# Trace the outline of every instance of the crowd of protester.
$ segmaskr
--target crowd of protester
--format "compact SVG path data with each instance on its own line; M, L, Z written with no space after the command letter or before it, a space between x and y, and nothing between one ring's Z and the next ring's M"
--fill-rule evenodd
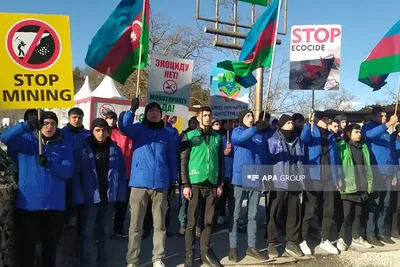
M246 255L260 261L281 256L277 247L282 245L279 236L283 236L285 251L294 258L313 254L306 238L317 228L321 239L320 248L331 254L337 254L351 246L368 249L394 243L393 238L399 238L399 222L400 210L397 181L400 161L400 126L396 114L388 118L382 107L372 110L372 120L362 125L348 122L344 114L331 119L322 112L312 113L306 120L302 114L283 114L278 119L262 113L256 122L252 110L242 110L236 120L213 120L210 107L201 107L181 134L168 122L159 104L153 102L146 105L142 123L134 123L135 114L139 107L139 100L133 98L130 109L119 114L108 112L104 118L97 118L92 121L90 129L85 129L82 123L84 114L80 108L72 108L68 114L69 124L61 129L57 129L58 119L55 113L43 110L38 121L38 110L27 110L22 122L5 130L0 139L7 147L7 153L18 166L19 172L16 206L17 247L19 267L34 267L36 241L41 240L43 267L55 267L58 244L65 224L69 224L72 217L77 216L77 234L80 238L79 251L79 266L114 266L110 261L110 238L128 238L126 261L128 267L139 266L142 240L153 235L153 267L164 266L166 238L175 234L184 236L185 250L185 267L194 266L196 236L199 237L200 261L207 266L222 266L210 246L210 240L217 225L227 225L229 229L229 261L238 262L242 257L239 252L238 233L247 233ZM268 248L266 256L255 245L260 236L257 221L261 196L265 196L265 240ZM171 231L171 201L179 190L178 218L180 226L178 234ZM246 221L240 220L243 200L247 200ZM125 232L124 224L128 210L130 214L129 231ZM97 254L93 255L93 243L97 240ZM42 149L39 155L39 136L42 136ZM391 135L388 130L392 125L395 129Z

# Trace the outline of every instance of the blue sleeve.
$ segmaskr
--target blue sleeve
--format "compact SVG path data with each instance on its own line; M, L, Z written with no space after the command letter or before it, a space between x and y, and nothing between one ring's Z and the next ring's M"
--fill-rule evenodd
M127 201L127 188L126 169L124 159L122 152L122 150L117 146L116 148L118 156L119 162L119 173L118 178L119 176L118 183L118 187L116 199L119 202L123 202Z
M81 183L82 173L82 162L81 155L80 151L77 149L73 151L74 155L74 174L71 180L71 184L72 190L71 194L72 198L72 202L73 206L84 204L84 200L83 191Z
M222 135L221 138L222 144L223 142L223 148L225 152L226 147L227 139L225 135Z
M74 166L73 157L74 159L74 153L72 147L68 145L65 144L64 143L60 149L61 150L60 157L47 157L48 163L45 168L50 171L50 172L54 177L59 178L65 180L67 180L73 177L75 171Z
M178 172L177 152L176 148L176 144L174 139L173 139L169 141L167 145L167 159L169 171L169 183L175 184L177 182Z
M14 126L9 128L2 133L0 139L7 147L9 149L13 151L13 153L23 153L24 150L27 145L27 142L31 142L24 137L23 134L28 133L33 131L27 122L21 122Z
M362 128L362 134L365 138L370 139L374 139L381 136L384 133L388 130L387 126L384 124L380 125L376 127L371 128L371 126L367 124L363 127Z
M175 132L174 130L174 138L176 145L176 151L180 151L180 146L181 140L177 129L174 128Z
M305 144L307 144L311 142L312 138L311 128L311 124L310 123L306 123L302 131L300 136L300 140Z
M232 133L231 139L231 143L234 145L238 146L242 145L247 141L253 137L257 132L257 130L256 126L252 126L254 127L251 127L242 131L238 129L234 129Z
M123 117L122 122L122 127L120 127L121 132L130 138L130 139L135 140L138 136L140 132L142 125L141 123L137 123L133 124L134 120L134 113L133 113L130 111L126 111Z

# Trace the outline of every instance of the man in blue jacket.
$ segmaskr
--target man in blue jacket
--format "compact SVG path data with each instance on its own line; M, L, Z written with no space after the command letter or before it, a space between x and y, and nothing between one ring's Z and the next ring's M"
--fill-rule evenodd
M80 260L80 267L88 267L92 266L93 262L92 248L96 229L98 230L97 260L97 267L105 267L109 266L109 241L112 230L112 221L115 202L124 202L126 199L127 184L125 165L121 149L118 146L109 136L109 127L107 122L101 118L96 118L91 125L92 135L83 141L80 157L76 163L78 172L74 176L72 183L72 199L74 205L81 205L81 221L82 233Z
M74 155L75 161L78 159L81 151L82 141L91 135L90 131L84 128L84 126L82 125L84 113L79 107L73 107L68 112L68 124L60 130L62 135L63 135L63 139L74 149ZM69 226L73 226L72 221L73 213L73 209L71 199L71 194L72 194L70 182L67 183L66 207L67 212L66 217L66 224ZM79 208L78 210L77 219L78 229L78 234L80 234L80 221Z
M72 177L74 169L72 148L63 140L57 127L58 119L54 112L41 112L41 121L34 117L18 124L6 130L1 136L1 141L18 154L19 170L18 192L16 202L16 222L18 266L34 266L36 255L35 251L36 241L40 239L42 246L42 259L44 267L56 267L56 261L57 247L61 232L64 219L66 186L66 181ZM42 132L42 155L39 155L39 144L36 129Z
M125 113L121 130L124 134L133 140L134 151L132 162L132 172L129 184L131 188L130 202L131 218L129 233L129 241L127 255L126 259L129 267L134 267L139 265L139 261L143 222L145 216L148 203L152 200L153 229L154 227L153 242L153 267L159 267L165 266L162 261L165 255L165 244L166 236L165 217L167 209L167 194L169 187L176 183L177 177L177 159L176 144L173 135L164 127L164 123L161 118L162 112L160 105L154 102L147 104L142 123L137 123L133 124L134 115L139 106L139 99L133 99L130 110Z
M382 242L389 244L393 244L394 243L385 232L385 222L388 212L390 204L390 194L392 183L396 181L396 178L392 153L392 148L390 135L387 131L389 127L394 125L397 123L398 119L397 115L393 115L388 122L387 119L387 114L383 109L378 107L373 109L372 114L372 121L362 126L362 134L369 149L370 153L371 165L373 169L373 192L369 206L369 216L367 224L367 240L371 245L378 246L383 246ZM378 239L375 234L376 227L378 231Z
M322 111L315 114L310 114L310 121L313 125L306 123L302 131L300 138L305 145L305 164L307 165L306 180L306 191L303 195L303 206L304 212L302 224L302 243L300 243L300 248L305 255L310 255L311 251L306 240L310 224L309 223L315 212L316 206L322 202L323 208L321 235L321 242L319 246L331 254L339 254L338 249L331 244L330 238L331 228L333 224L335 205L335 192L340 185L337 184L338 176L339 157L337 151L335 137L328 129L329 119Z
M258 260L265 260L265 256L262 255L256 247L257 231L257 224L256 220L261 191L263 191L261 179L243 179L242 172L245 165L249 166L248 170L252 169L256 166L265 164L266 156L266 135L260 132L268 130L268 124L264 121L260 121L255 127L253 114L251 110L244 110L239 113L239 126L233 130L231 140L234 150L233 166L232 185L234 185L234 209L233 216L230 227L229 240L230 245L229 260L233 262L238 262L237 248L238 238L238 222L244 196L248 199L247 205L248 211L248 221L247 226L248 242L248 247L245 254Z

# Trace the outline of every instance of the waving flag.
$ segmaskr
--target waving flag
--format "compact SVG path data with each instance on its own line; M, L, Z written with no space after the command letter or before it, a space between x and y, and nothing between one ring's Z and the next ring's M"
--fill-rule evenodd
M240 0L238 1L246 2L258 5L264 6L268 6L268 3L271 1L269 0Z
M93 38L89 47L85 61L87 65L123 84L132 73L138 68L142 69L146 68L148 60L149 20L149 0L122 0L106 21Z
M239 58L239 62L231 61L225 61L217 63L217 67L225 69L233 72L239 77L236 79L242 86L247 87L255 84L256 80L252 74L255 69L262 67L270 68L274 49L276 41L277 29L277 20L280 4L280 0L274 0L267 8L251 29L246 38Z
M376 46L368 56L366 60L363 61L360 67L359 77L358 80L363 83L373 88L375 91L381 89L386 83L385 81L389 74L396 72L400 72L400 21L398 21L389 31L383 38Z

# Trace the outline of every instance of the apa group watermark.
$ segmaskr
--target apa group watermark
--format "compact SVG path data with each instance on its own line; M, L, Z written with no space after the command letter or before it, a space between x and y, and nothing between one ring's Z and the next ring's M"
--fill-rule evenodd
M305 180L307 176L303 175L266 175L250 174L252 175L247 175L247 179L253 181L253 182L260 179L263 181L270 182L278 181L285 182L300 182Z

